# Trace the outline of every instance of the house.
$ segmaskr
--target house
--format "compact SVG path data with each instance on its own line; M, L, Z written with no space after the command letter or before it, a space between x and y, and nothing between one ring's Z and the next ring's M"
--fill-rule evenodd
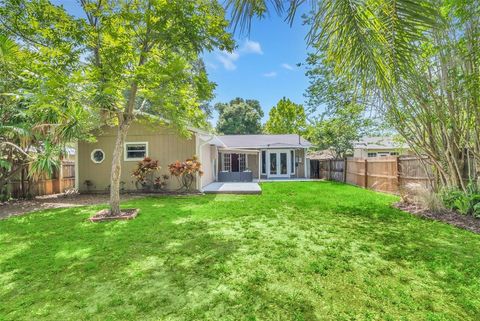
M231 135L219 136L199 129L188 127L190 137L184 137L170 127L135 122L130 128L124 144L121 179L123 188L128 191L137 189L132 174L138 162L147 156L159 161L161 168L157 176L168 174L168 165L178 160L182 161L196 155L201 162L203 174L195 183L196 189L202 191L205 186L216 181L250 181L264 179L283 179L308 177L308 165L306 161L306 151L312 144L297 135ZM79 142L77 148L76 168L77 174L76 187L79 191L100 192L108 192L110 181L110 172L112 157L116 136L116 129L111 127L105 127L95 135L98 139L94 142ZM181 186L174 176L167 181L167 189L174 190Z
M381 136L377 137L364 137L360 140L353 143L354 157L362 158L373 157L380 157L410 154L410 150L408 145L397 141L392 137L386 136Z

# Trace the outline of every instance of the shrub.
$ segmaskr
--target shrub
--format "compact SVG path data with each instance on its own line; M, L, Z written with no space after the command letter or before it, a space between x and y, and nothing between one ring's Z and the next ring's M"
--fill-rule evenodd
M145 157L143 160L137 163L137 166L132 173L132 175L136 180L135 184L138 189L142 188L143 189L148 189L154 185L153 173L160 169L160 167L157 160L154 160L149 157Z
M196 156L195 156L182 162L178 161L178 160L172 164L168 165L171 175L176 177L180 181L181 187L180 189L184 189L188 191L191 190L191 187L197 175L201 176L203 173L201 170L201 164L198 160Z
M441 192L443 202L446 207L452 210L455 210L464 215L472 215L476 217L480 217L480 191L477 184L472 181L467 185L466 192L464 192L458 189L447 189Z

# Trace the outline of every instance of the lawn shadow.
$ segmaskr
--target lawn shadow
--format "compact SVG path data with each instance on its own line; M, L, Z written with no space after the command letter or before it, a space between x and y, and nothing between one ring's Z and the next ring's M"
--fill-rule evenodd
M160 313L165 316L182 310L191 311L200 306L208 305L208 297L220 284L223 273L222 266L238 248L234 241L223 239L209 232L209 226L205 221L192 215L198 206L204 206L211 201L212 197L160 197L158 203L149 198L145 200L132 200L122 206L128 207L135 206L141 207L142 211L137 219L126 222L90 223L85 219L100 206L92 207L54 210L49 214L36 214L30 218L26 216L3 221L12 235L11 243L15 242L27 244L8 257L0 257L0 275L9 277L1 280L0 301L9 303L0 307L0 315L4 315L6 319L41 316L53 319L64 319L81 311L84 315L109 317L130 318L146 313Z

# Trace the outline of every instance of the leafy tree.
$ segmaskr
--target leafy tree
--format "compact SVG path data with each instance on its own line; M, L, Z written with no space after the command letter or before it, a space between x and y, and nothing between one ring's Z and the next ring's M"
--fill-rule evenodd
M206 73L195 66L203 50L230 50L234 47L231 37L225 30L228 24L224 17L224 10L218 2L213 0L184 1L124 1L80 0L80 4L86 18L76 18L67 14L62 7L54 5L47 1L5 0L1 11L4 24L13 33L26 42L30 40L41 44L47 37L58 41L52 45L55 50L63 50L56 43L71 45L69 48L78 48L85 58L81 75L83 88L86 97L101 115L104 123L117 127L117 135L112 159L110 207L112 216L120 213L120 182L123 145L131 123L146 110L168 120L184 135L189 135L187 125L201 126L205 124L205 117L200 105L211 97L214 85L208 81ZM71 37L72 30L76 32L77 37Z
M20 46L12 39L6 36L6 32L0 26L0 181L0 196L7 197L6 185L11 179L21 176L23 197L31 195L31 182L41 175L51 175L54 168L59 166L66 145L76 139L87 136L88 127L84 124L89 124L89 115L80 103L81 95L78 86L73 86L69 80L75 65L70 58L65 56L62 51L55 51L49 46L42 48L37 48L30 44L33 40ZM56 40L51 38L46 38L45 43L53 44ZM24 179L28 179L29 183L25 186Z
M366 114L373 109L373 105L368 94L364 92L359 84L351 81L347 78L335 74L333 65L325 57L323 52L308 55L307 62L307 75L311 81L306 93L308 108L311 113L316 113L321 108L325 109L320 115L316 117L309 128L308 134L309 138L318 150L330 149L335 157L342 158L353 151L353 143L366 135L372 135L372 131L378 129L371 115Z
M239 27L243 30L250 29L252 16L263 17L272 12L280 14L286 14L286 20L292 23L301 5L309 6L305 22L310 28L307 38L308 44L317 50L324 51L329 59L334 63L336 73L353 77L364 83L374 83L386 93L394 86L398 78L415 69L414 58L418 48L418 41L423 39L425 30L436 26L439 10L434 1L426 0L413 1L409 0L399 0L395 1L385 0L368 1L364 0L344 0L302 1L298 0L278 1L256 0L227 0L227 8L232 14L232 20L235 27Z
M305 110L302 105L295 103L284 97L269 111L269 118L265 125L264 132L271 134L304 134L307 126Z
M215 108L219 114L216 129L219 132L225 134L259 134L262 130L261 119L264 114L261 108L260 103L256 100L245 100L241 98L236 98L227 103L216 103Z
M372 135L371 129L373 125L373 120L364 117L364 111L363 106L352 104L336 110L334 113L326 114L314 122L310 128L308 136L317 149L322 150L328 149L332 151L335 158L342 158L349 154L353 151L353 143L366 135Z

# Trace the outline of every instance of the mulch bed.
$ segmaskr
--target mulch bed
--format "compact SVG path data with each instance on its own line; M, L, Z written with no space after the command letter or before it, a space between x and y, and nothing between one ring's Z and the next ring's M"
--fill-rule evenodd
M112 216L109 209L103 209L98 212L92 217L88 219L92 222L113 221L111 220L129 220L133 219L138 215L139 211L139 209L122 209L120 215Z
M463 215L453 211L449 211L435 212L423 209L417 205L409 203L400 202L393 205L401 210L402 210L423 218L444 222L451 225L479 234L480 234L480 219L474 217L469 215Z

